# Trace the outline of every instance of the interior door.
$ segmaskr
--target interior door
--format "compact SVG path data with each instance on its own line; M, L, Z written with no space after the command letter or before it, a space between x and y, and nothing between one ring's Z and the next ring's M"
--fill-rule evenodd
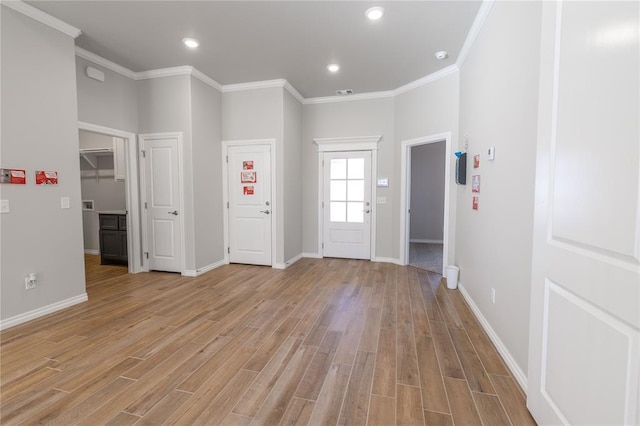
M639 205L640 133L638 124L640 83L639 30L640 4L635 2L543 2L543 14L538 147L527 404L538 424L607 425L631 425L640 422L639 372L640 364L640 218Z
M324 198L323 207L323 256L328 257L363 259L371 258L371 194L371 151L354 151L352 152L325 152L323 159L324 166L323 175Z
M181 190L179 169L178 146L178 136L156 137L151 138L141 134L143 157L145 194L145 209L147 229L148 268L152 270L175 272L182 272L183 266L182 239L182 229L180 203Z
M269 145L248 145L244 146L229 146L228 151L229 237L229 261L233 263L239 263L261 265L272 265L272 213L273 209L271 195L271 154Z

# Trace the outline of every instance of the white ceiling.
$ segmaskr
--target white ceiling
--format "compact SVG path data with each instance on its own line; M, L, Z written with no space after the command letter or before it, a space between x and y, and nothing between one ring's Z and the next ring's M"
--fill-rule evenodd
M26 2L82 30L76 41L78 46L136 72L185 65L191 65L223 85L286 78L305 98L334 95L337 89L353 89L356 94L394 89L454 64L482 1L161 1L63 1L50 0ZM366 19L364 12L371 6L383 6L387 14L379 21L373 22ZM181 41L185 36L200 40L200 47L195 50L186 50ZM342 69L336 74L329 73L326 68L329 63L339 63ZM436 60L434 53L444 49L451 55L444 61Z

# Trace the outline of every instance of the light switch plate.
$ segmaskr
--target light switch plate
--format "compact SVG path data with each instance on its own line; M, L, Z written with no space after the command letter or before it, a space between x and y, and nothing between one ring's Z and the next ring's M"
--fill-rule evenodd
M376 199L377 204L386 204L387 200L386 201L386 197L381 196L377 197L377 201Z
M68 197L61 197L61 209L69 209L70 207L70 198Z
M491 146L487 151L487 156L488 160L494 160L495 158L495 146Z
M10 211L10 207L9 200L0 200L0 213L9 213Z
M377 179L377 186L380 187L388 187L389 185L389 179L387 178L381 178Z

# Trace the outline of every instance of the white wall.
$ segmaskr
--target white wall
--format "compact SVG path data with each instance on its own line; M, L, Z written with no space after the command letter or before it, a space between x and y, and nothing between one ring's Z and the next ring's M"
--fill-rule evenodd
M378 177L389 177L389 187L378 188L377 196L387 197L387 204L374 206L377 210L377 222L376 257L398 258L398 245L394 239L394 209L396 205L400 183L399 179L393 179L397 160L394 147L394 101L391 97L382 99L360 100L319 104L308 104L303 106L303 128L302 151L303 181L303 252L314 254L318 253L318 159L317 146L312 142L316 138L349 137L383 135L378 145Z
M79 121L134 133L137 132L138 115L137 92L136 81L80 57L76 57L76 68L78 107L78 117ZM105 81L101 82L88 78L86 72L87 65L99 69L105 73Z
M537 121L541 4L536 2L496 2L460 73L460 135L469 134L469 157L466 175L478 174L482 177L478 211L472 211L472 195L470 183L458 190L456 258L460 271L460 281L522 371L527 371L534 187ZM495 146L496 158L490 163L483 154L479 169L473 170L472 161L474 154L484 153L489 146ZM496 303L492 304L490 297L490 288L496 288Z
M283 224L284 240L284 258L286 262L302 254L302 147L302 104L285 89L284 94L284 109L283 156L282 160L284 207L281 215Z
M1 167L26 169L27 185L1 185L1 199L9 200L11 212L0 216L1 249L0 296L0 318L5 326L17 316L55 304L86 299L84 271L78 142L74 42L72 38L1 5L1 48L2 62L1 85ZM59 180L58 186L35 186L34 177L35 170L58 171ZM39 273L38 287L29 291L25 290L24 277L31 272ZM70 209L60 209L61 197L70 197Z
M445 141L416 146L411 149L411 182L410 205L411 212L410 219L410 240L418 242L426 240L431 241L443 241L445 180Z
M221 93L217 90L199 80L191 77L192 144L193 148L192 167L194 191L194 206L193 204L195 235L195 267L199 269L220 261L224 260L224 245L222 189L221 134Z

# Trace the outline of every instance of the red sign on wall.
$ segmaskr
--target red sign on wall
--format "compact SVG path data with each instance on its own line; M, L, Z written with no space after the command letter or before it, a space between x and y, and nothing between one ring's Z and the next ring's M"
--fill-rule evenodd
M35 171L36 181L36 185L58 185L58 176L56 171Z
M19 169L0 169L0 183L17 184L26 184L26 171Z

